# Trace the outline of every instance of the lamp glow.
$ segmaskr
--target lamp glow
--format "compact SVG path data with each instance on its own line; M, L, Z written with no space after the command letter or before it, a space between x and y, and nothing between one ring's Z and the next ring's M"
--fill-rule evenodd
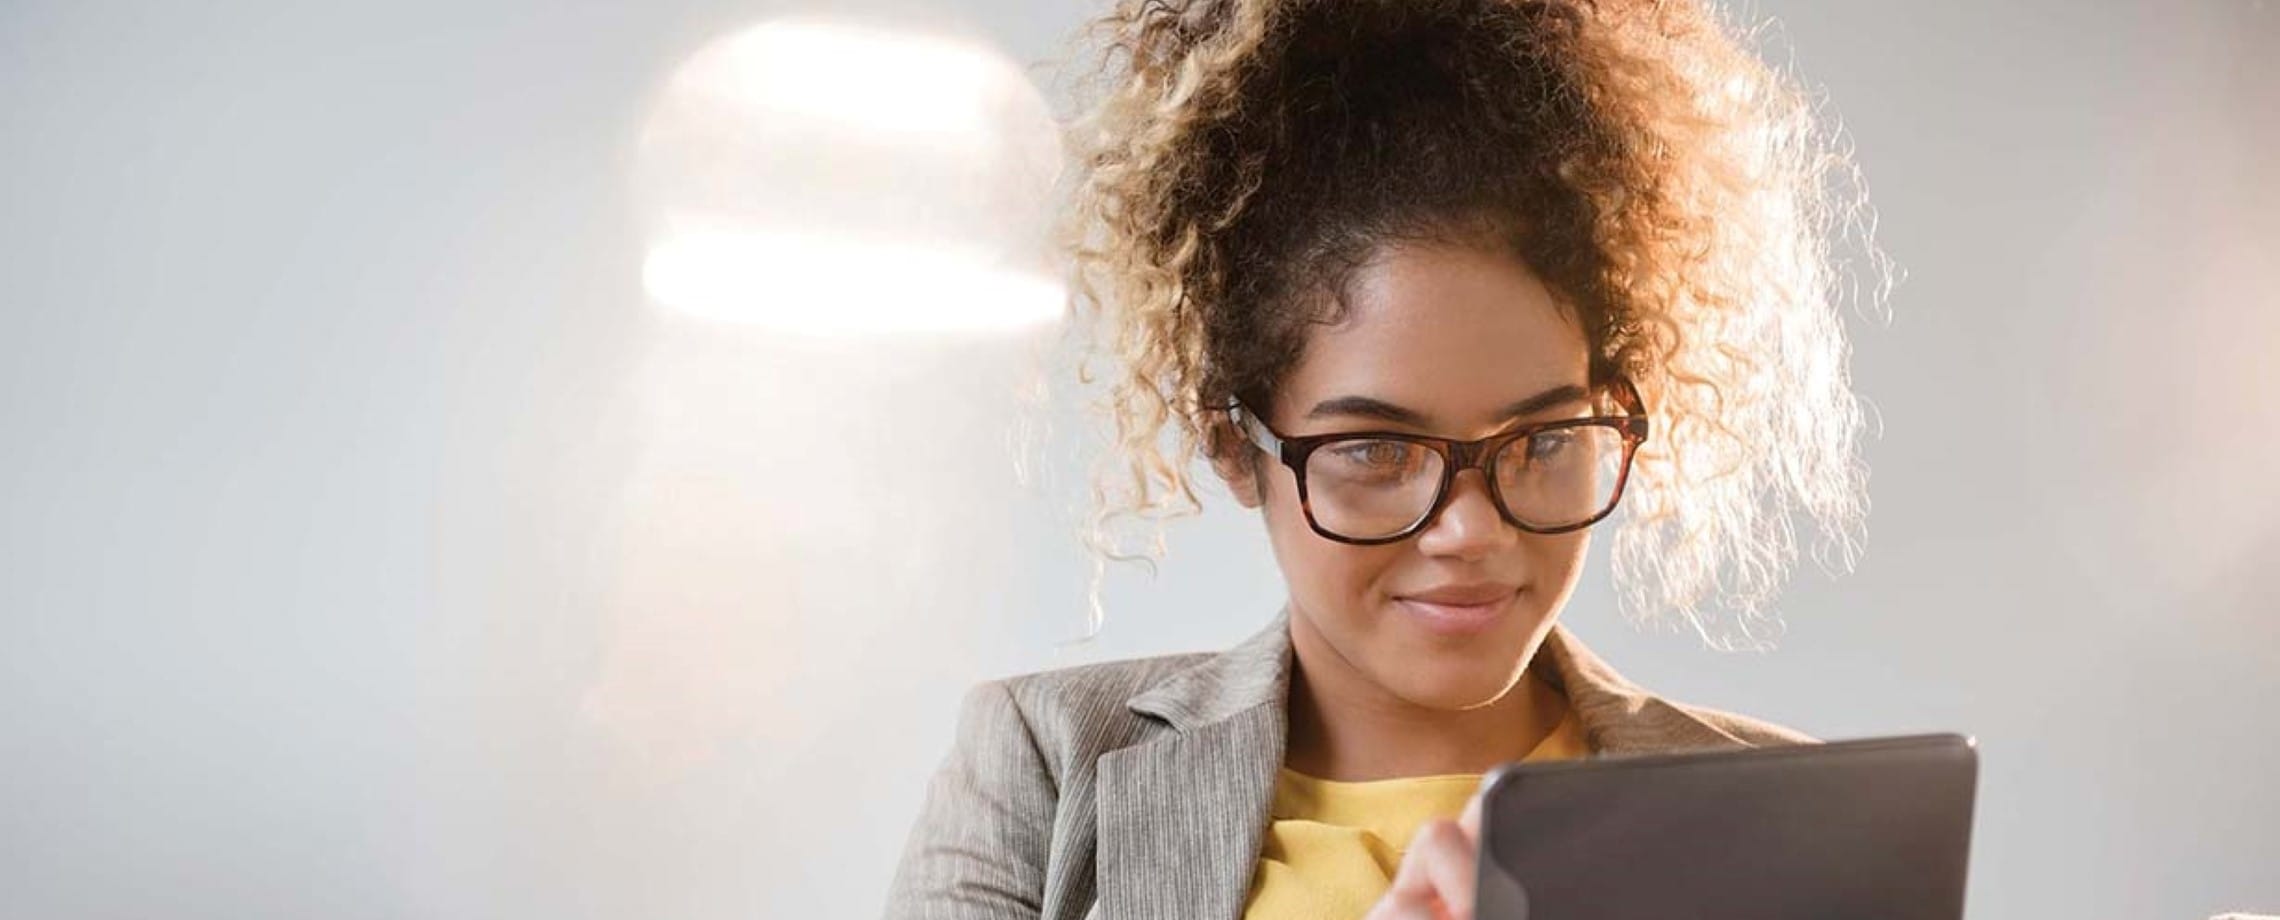
M642 133L637 178L649 229L642 283L653 301L684 317L780 330L790 334L840 336L1016 329L1053 321L1067 299L1043 245L1051 186L1061 160L1058 136L1047 105L1019 68L992 50L952 40L821 22L766 23L703 48L670 79Z
M991 267L981 254L944 247L860 242L761 230L696 232L670 238L653 247L644 266L644 286L658 302L705 319L762 325L802 335L829 336L1025 328L1053 320L1063 307L1064 286L1034 274Z

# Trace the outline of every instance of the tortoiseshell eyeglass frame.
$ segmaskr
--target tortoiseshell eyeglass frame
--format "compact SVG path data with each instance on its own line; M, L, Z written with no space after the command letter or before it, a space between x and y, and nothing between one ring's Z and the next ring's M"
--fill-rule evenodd
M1381 545L1406 539L1429 526L1447 505L1455 475L1470 468L1481 470L1501 519L1523 532L1550 535L1582 530L1606 518L1619 506L1637 448L1648 439L1650 424L1646 409L1635 387L1626 378L1614 377L1600 387L1624 414L1565 419L1519 427L1481 439L1465 441L1392 431L1357 431L1308 436L1287 436L1275 431L1239 400L1225 407L1237 430L1254 446L1274 457L1293 472L1302 509L1310 528L1324 538L1351 545ZM1392 440L1422 445L1442 457L1442 475L1432 502L1424 514L1399 532L1382 537L1354 538L1330 531L1317 522L1309 497L1305 463L1313 452L1324 444L1360 438ZM1622 438L1623 448L1616 483L1606 506L1584 521L1548 527L1531 525L1515 516L1504 500L1489 461L1503 446L1547 431L1592 426L1615 429Z

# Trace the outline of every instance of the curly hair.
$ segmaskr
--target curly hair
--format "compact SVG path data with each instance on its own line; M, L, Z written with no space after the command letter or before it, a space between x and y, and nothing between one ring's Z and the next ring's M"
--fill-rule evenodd
M1159 558L1165 520L1201 510L1188 473L1196 457L1256 461L1230 434L1223 409L1237 397L1259 406L1300 357L1309 327L1341 318L1345 279L1384 245L1422 240L1488 246L1523 260L1583 323L1596 379L1623 374L1644 394L1658 427L1639 455L1612 559L1622 610L1636 621L1680 617L1713 645L1758 640L1799 550L1797 518L1816 526L1824 565L1852 565L1866 510L1862 407L1851 389L1842 305L1860 291L1834 252L1853 235L1881 282L1868 301L1879 304L1891 277L1872 242L1864 192L1842 140L1798 83L1745 48L1736 30L1699 0L1122 0L1086 33L1100 45L1092 108L1072 125L1070 146L1079 167L1061 239L1072 261L1071 312L1093 340L1079 373L1090 383L1097 358L1112 359L1105 409L1114 422L1114 451L1095 472L1093 629L1100 627L1099 576L1104 560ZM1152 549L1126 550L1112 525L1127 517L1155 524Z

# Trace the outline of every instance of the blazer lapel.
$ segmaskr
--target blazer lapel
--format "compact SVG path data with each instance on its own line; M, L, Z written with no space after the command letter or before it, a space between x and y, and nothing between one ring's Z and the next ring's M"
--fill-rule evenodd
M1099 904L1103 918L1196 918L1200 920L1238 920L1262 846L1275 777L1285 752L1289 657L1286 610L1251 639L1186 671L1176 674L1128 701L1131 710L1163 720L1172 731L1159 738L1104 754L1099 761L1097 811Z

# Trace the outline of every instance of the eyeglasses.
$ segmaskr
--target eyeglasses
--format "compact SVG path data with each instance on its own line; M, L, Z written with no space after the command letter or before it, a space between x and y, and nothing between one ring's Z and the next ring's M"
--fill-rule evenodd
M1310 527L1324 538L1349 544L1374 545L1403 540L1426 527L1445 505L1457 472L1481 469L1502 519L1526 533L1555 534L1583 529L1611 514L1620 499L1636 449L1648 437L1649 423L1637 391L1621 378L1608 385L1609 395L1626 414L1561 420L1525 426L1477 440L1463 441L1397 432L1360 432L1307 436L1283 436L1238 401L1226 410L1245 438L1295 472L1300 503Z

